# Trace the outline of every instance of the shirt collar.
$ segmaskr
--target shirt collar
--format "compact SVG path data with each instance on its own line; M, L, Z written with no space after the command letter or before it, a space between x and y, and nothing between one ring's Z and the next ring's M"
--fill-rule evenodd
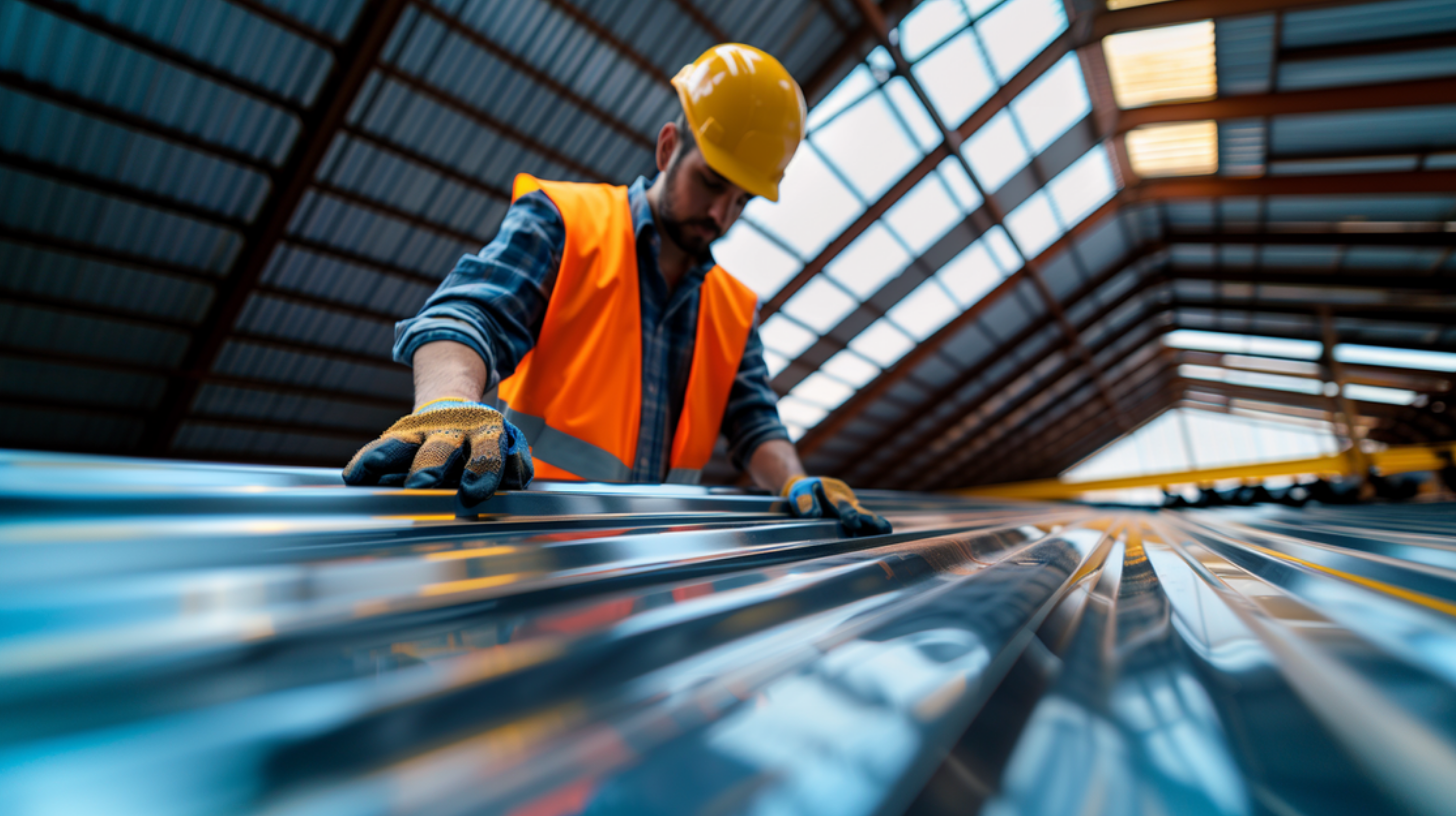
M651 208L646 196L646 191L651 182L646 177L640 176L628 188L629 206L633 223L634 233L640 245L644 238L652 243L654 250L658 248L660 239ZM702 278L716 263L710 248L708 258L694 267L688 274L689 279Z

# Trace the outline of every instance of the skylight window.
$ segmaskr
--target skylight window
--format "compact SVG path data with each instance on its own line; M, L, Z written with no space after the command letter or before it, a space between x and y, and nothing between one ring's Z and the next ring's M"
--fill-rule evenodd
M822 373L815 373L806 378L790 391L788 395L826 410L833 410L850 398L856 392L852 388Z
M743 214L757 225L777 236L803 258L812 258L863 211L863 206L851 191L841 182L813 149L801 148L795 154L780 185L780 202L773 203L761 198L754 198L745 209Z
M1066 56L1011 103L1011 109L1020 124L1033 152L1039 153L1075 124L1091 112L1091 106L1076 53Z
M1090 213L1109 199L1116 191L1116 185L1106 151L1102 145L1098 145L1048 183L1047 190L1064 227L1069 228L1079 223Z
M914 347L915 342L887 319L882 318L868 327L849 343L850 348L883 367L890 367Z
M913 61L917 59L950 34L970 23L960 0L929 0L922 3L906 16L899 26L900 47L906 59Z
M842 350L831 357L822 365L820 370L851 386L858 388L873 380L880 372L880 368L867 361L862 357L849 350Z
M1016 129L1015 124L1008 112L1002 110L965 143L964 150L972 170L986 190L993 193L1028 163L1031 157Z
M1413 391L1351 383L1346 383L1343 390L1345 396L1351 399L1372 402L1401 405L1410 405L1416 400L1417 394Z
M767 238L746 221L740 220L729 230L728 234L711 246L714 258L737 278L758 293L761 299L772 297L800 270L801 263Z
M984 241L976 241L942 267L936 275L952 294L962 309L968 308L977 302L1003 280L1005 275L995 262Z
M1134 173L1144 177L1158 177L1213 174L1218 171L1218 143L1217 124L1211 120L1201 122L1149 125L1137 128L1126 134L1126 144Z
M969 213L982 205L983 199L974 186L969 176L957 158L953 156L942 161L936 170L945 181L955 199L959 202L964 212Z
M885 97L877 92L843 113L822 129L810 137L811 141L857 190L867 201L876 199L918 161L923 154L893 114Z
M1189 409L1173 409L1062 474L1067 481L1085 481L1268 461L1309 458L1334 453L1339 446L1326 425L1313 428L1234 415L1224 415ZM1154 492L1154 501L1161 501L1161 492Z
M928 152L942 142L942 135L927 111L904 78L898 76L891 79L884 87L885 92L904 121L923 153Z
M991 63L1002 82L1008 80L1066 28L1066 16L1062 0L1009 0L976 24L989 56Z
M1322 344L1315 341L1300 340L1189 330L1177 330L1163 336L1163 342L1167 347L1216 352L1250 354L1308 360L1318 360L1322 352Z
M1178 366L1179 376L1189 379L1223 382L1235 385L1270 389L1316 396L1323 394L1323 384L1320 380L1240 370L1231 370L1214 366L1188 365Z
M760 326L760 335L765 347L774 351L790 359L796 358L818 339L815 334L780 314L774 314Z
M1349 344L1339 344L1334 351L1335 360L1345 363L1415 369L1434 371L1456 372L1456 354L1412 349L1399 349Z
M1187 24L1119 33L1105 37L1103 44L1115 97L1119 107L1126 109L1159 103L1214 98L1217 93L1215 62L1215 29L1212 19Z
M1063 231L1054 213L1049 200L1045 192L1038 191L1009 214L1004 222L1019 247L1029 255L1035 256L1060 237Z
M954 128L991 95L997 86L986 67L980 50L972 33L968 30L956 36L913 67L912 71L920 85L947 124Z
M789 365L790 360L782 355L769 349L765 348L763 353L765 362L770 377L775 377Z
M1022 266L1023 260L1004 230L999 225L986 232L982 239L997 263L1005 273L1010 274Z
M844 285L860 299L867 298L879 289L883 283L898 273L910 263L911 257L905 249L883 225L877 222L871 226L832 261L826 267L825 272Z
M784 396L777 401L777 408L780 416L787 424L804 428L812 427L820 422L828 414L827 410L792 396Z
M951 197L946 186L937 174L932 173L922 180L886 213L885 220L910 247L911 251L918 255L927 249L953 226L963 220L962 210Z
M810 111L806 118L806 124L809 130L815 130L839 112L849 107L875 88L877 83L869 67L862 63L854 69L828 94Z
M887 316L917 340L923 340L932 335L957 315L961 311L936 280L933 278L924 282L888 311Z
M795 318L806 326L821 334L831 329L858 306L858 302L821 275L813 278L783 305L783 312Z

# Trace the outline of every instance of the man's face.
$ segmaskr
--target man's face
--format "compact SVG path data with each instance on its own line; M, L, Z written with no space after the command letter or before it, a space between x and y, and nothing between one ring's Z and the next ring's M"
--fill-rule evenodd
M679 149L674 152L665 172L664 185L657 213L663 232L684 251L694 256L706 255L710 243L725 234L739 216L751 195L720 175L707 164L700 151L694 148Z

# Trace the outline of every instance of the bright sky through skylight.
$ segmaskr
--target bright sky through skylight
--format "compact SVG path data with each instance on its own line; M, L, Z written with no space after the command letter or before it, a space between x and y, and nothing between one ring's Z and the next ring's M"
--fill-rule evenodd
M1310 360L1320 358L1322 347L1320 342L1190 330L1177 330L1164 335L1163 343L1169 347L1218 352L1227 352Z
M825 272L844 285L861 299L867 298L879 289L884 282L901 271L913 258L882 224L876 223L869 228L826 266Z
M965 143L965 154L976 176L988 192L994 193L1030 160L1030 156L1016 130L1016 126L1009 112L1003 111L994 117Z
M761 338L765 346L791 359L795 358L815 342L816 336L811 332L780 314L775 314L762 324L760 328Z
M1065 472L1062 477L1074 482L1262 462L1309 458L1332 454L1338 450L1338 443L1328 429L1262 421L1241 416L1223 415L1185 408L1168 411L1132 434L1117 441Z
M969 21L960 0L926 0L912 10L899 25L900 47L907 60L915 61L952 32L965 26Z
M1353 383L1346 383L1343 390L1345 396L1351 399L1356 400L1402 405L1409 405L1416 401L1418 394L1413 391Z
M911 68L913 74L944 120L953 128L961 122L994 92L996 84L986 67L973 33L967 29Z
M839 287L823 276L816 276L783 305L783 312L816 332L822 334L832 328L858 306L858 302Z
M899 122L882 94L875 93L841 114L811 137L811 143L822 151L826 159L839 169L866 201L874 201L924 155Z
M984 241L976 241L944 265L937 275L950 291L963 310L977 302L1000 282L1005 276L993 259Z
M860 356L849 350L844 350L837 353L824 363L821 370L852 386L858 388L868 383L880 373L880 369Z
M1009 0L976 24L995 72L1003 82L1009 79L1067 27L1063 0Z
M1032 256L1038 254L1059 237L1062 231L1053 212L1050 201L1045 192L1039 191L1007 215L1005 223L1017 245Z
M918 341L923 340L933 334L958 314L960 310L935 278L924 282L888 311L887 316Z
M820 158L814 150L801 148L795 154L780 185L780 201L775 204L763 198L754 198L744 210L744 217L780 238L803 259L811 259L865 209L861 203Z
M915 254L921 254L954 225L963 221L962 210L952 198L947 186L938 174L932 173L920 182L886 213L885 220L894 231L903 238Z
M772 296L801 268L801 264L787 252L759 232L745 220L741 220L731 228L726 236L713 244L712 251L715 259L727 269L732 270L734 276L755 290L762 299Z
M1091 106L1076 53L1062 58L1056 65L1014 100L1010 107L1020 123L1033 151L1040 152L1070 127L1091 112Z
M887 367L895 363L915 345L913 340L887 320L882 318L874 323L848 344L850 348L883 367Z
M1350 344L1339 344L1335 350L1335 357L1339 362L1435 371L1456 372L1456 354L1421 350L1389 348Z

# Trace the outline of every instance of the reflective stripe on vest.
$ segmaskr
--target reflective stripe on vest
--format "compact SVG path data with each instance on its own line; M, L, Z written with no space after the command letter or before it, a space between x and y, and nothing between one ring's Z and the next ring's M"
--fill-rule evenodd
M530 439L538 478L626 482L636 459L642 395L642 330L635 232L625 187L544 181L522 174L515 179L513 198L541 189L559 210L567 232L561 263L535 347L521 359L514 373L498 386L508 417ZM670 449L669 482L696 483L712 452L757 306L757 294L717 266L702 283L693 357L683 407Z

